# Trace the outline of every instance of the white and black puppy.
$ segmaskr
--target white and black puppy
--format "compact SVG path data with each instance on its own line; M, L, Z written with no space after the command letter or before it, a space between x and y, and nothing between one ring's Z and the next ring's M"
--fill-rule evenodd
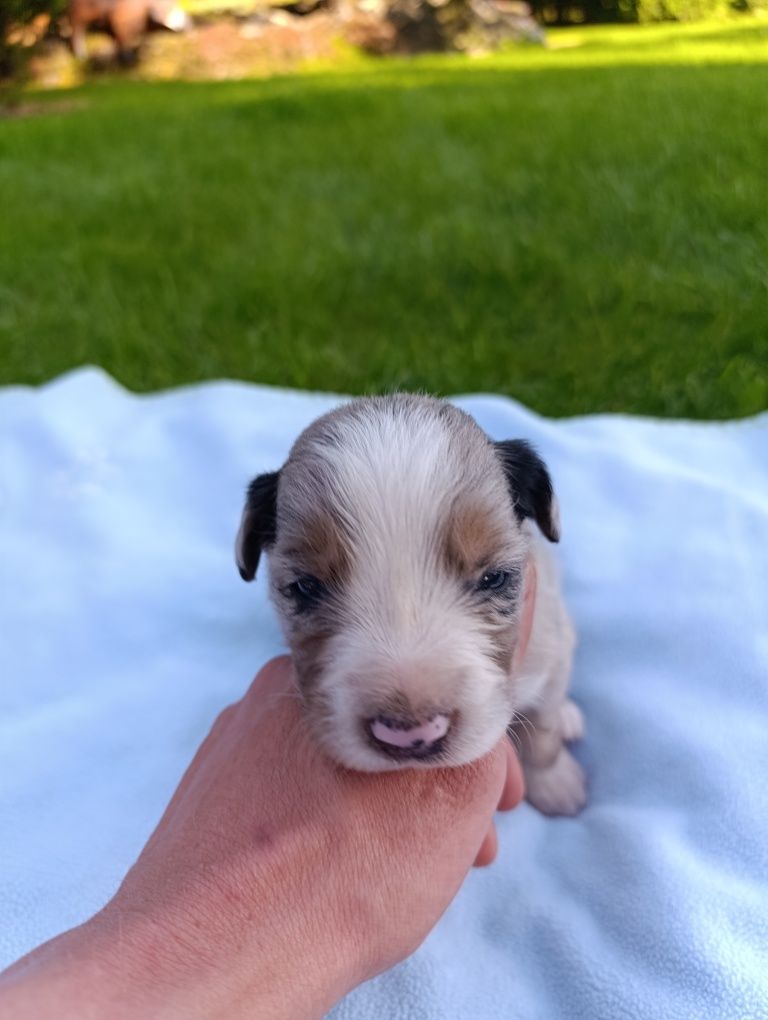
M253 580L262 551L268 554L271 592L292 654L299 687L313 731L327 752L346 767L368 771L465 764L487 753L509 728L521 748L529 802L548 814L574 814L585 804L585 776L564 744L583 735L582 713L566 696L575 635L562 600L555 565L538 529L553 543L559 539L558 509L547 468L524 440L492 443L472 418L449 403L421 395L399 394L353 401L313 422L298 438L281 470L257 477L250 485L237 539L236 558L243 579Z

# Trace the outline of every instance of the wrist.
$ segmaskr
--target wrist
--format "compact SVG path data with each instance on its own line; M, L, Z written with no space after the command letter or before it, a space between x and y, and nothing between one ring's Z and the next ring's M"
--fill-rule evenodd
M131 1017L176 1014L175 1005L179 1003L178 982L181 974L166 945L145 922L117 916L107 908L88 921L48 941L18 961L0 976L0 1015L11 1015L20 1020L97 1020L108 1016L116 1020Z
M47 942L0 975L0 1013L21 1020L145 1020L157 1016L165 1020L225 1017L229 1020L257 1016L266 1020L311 1020L322 1017L352 986L333 968L318 966L318 958L298 945L282 951L256 953L243 940L218 942L209 936L204 926L158 924L154 919L111 904L91 920Z

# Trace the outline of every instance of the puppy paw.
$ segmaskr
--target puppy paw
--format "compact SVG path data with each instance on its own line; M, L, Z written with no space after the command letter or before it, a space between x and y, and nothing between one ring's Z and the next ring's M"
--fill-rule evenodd
M577 815L587 802L586 779L582 768L566 748L562 747L555 760L552 764L543 768L530 766L525 768L526 798L532 805L544 814L552 816L561 815L570 816Z
M584 737L585 729L585 722L583 712L576 703L570 699L566 699L560 707L559 720L562 739L567 742L571 742L579 740Z

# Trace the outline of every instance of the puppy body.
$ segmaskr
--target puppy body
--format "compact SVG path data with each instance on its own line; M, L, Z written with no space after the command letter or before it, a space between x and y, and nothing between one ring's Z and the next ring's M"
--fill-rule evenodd
M555 542L560 534L557 507L546 468L528 445L518 440L493 444L470 417L449 404L428 397L402 394L354 401L317 420L299 437L281 471L260 476L251 484L237 541L237 561L244 579L253 578L262 550L269 556L270 590L292 653L298 683L315 735L328 752L343 764L362 771L461 764L486 754L509 726L523 757L529 801L547 813L575 813L584 803L584 775L563 744L582 735L581 715L566 695L575 636L561 597L555 564L541 534Z
M537 581L536 598L530 639L518 667L518 705L510 729L511 735L520 752L525 774L527 799L545 814L576 814L586 803L585 777L580 767L565 745L584 736L584 720L580 709L568 696L573 653L577 638L562 596L557 566L551 553L539 535L531 535L531 558L535 568Z

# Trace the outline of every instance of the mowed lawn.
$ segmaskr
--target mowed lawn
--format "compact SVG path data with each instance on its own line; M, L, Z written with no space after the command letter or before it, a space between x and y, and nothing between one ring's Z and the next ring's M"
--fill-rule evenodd
M82 363L100 364L130 388L145 390L214 377L234 377L288 386L360 393L407 386L442 393L489 391L511 394L544 413L559 415L602 410L710 418L746 415L768 407L768 23L748 20L725 25L635 27L552 32L550 49L524 48L491 58L369 62L268 80L202 84L102 81L70 93L25 97L40 104L34 115L0 120L0 383L39 383Z

